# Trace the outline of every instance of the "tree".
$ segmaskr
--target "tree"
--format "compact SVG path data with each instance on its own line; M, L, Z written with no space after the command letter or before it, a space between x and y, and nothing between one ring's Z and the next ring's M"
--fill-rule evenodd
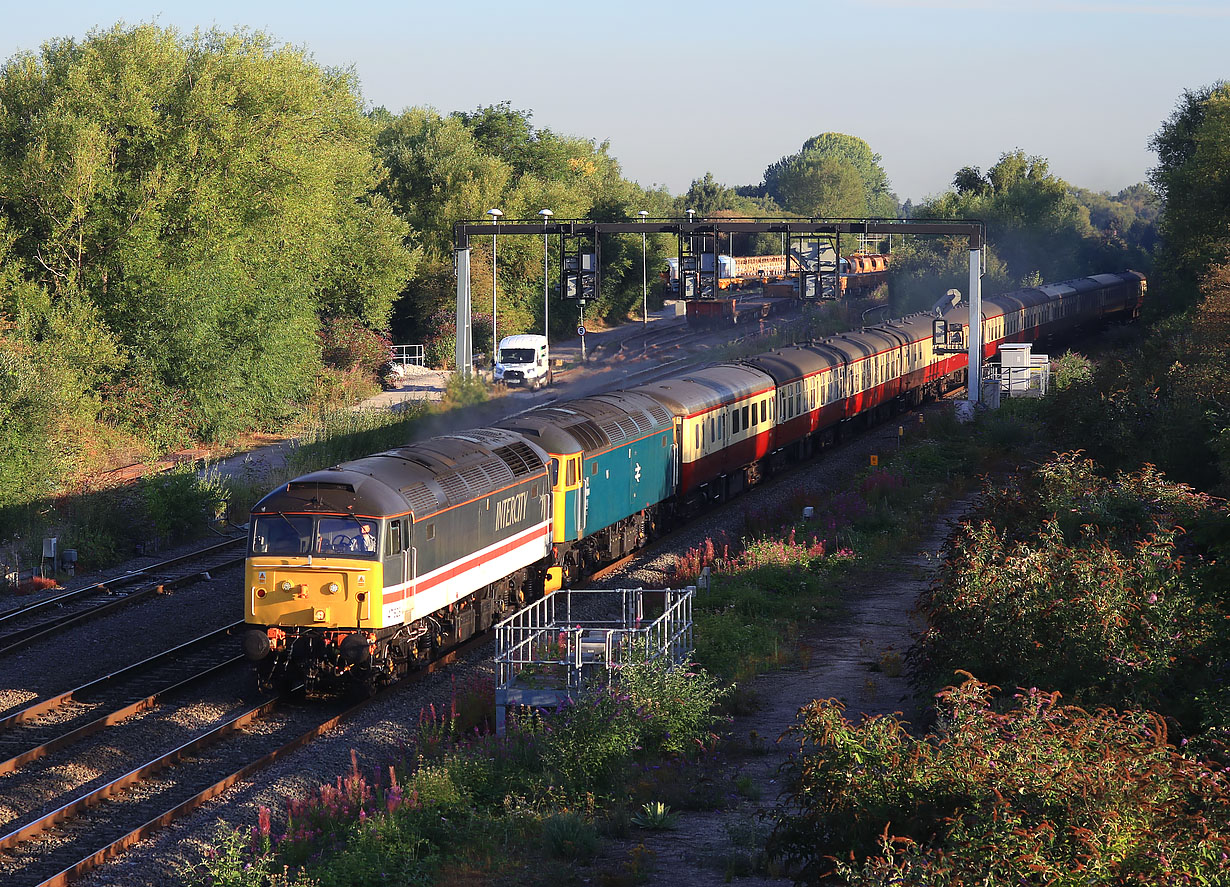
M872 152L866 142L856 137L838 133L823 133L807 140L798 153L781 158L765 170L764 191L788 210L805 214L864 216L896 216L897 205L891 194L887 175L881 165L881 156ZM842 211L813 212L819 205L815 200L827 200Z
M1196 281L1212 266L1230 259L1230 83L1219 81L1202 89L1185 92L1174 112L1149 143L1158 154L1158 164L1149 175L1163 205L1160 227L1163 241L1162 268L1171 302L1179 307L1190 307L1197 299Z
M952 185L959 195L972 194L976 196L985 193L990 186L989 182L983 178L981 171L978 167L967 166L960 169L954 176Z
M822 216L834 218L855 218L869 215L867 197L859 172L850 164L833 158L813 156L796 158L787 164L778 172L774 197L786 210L806 216Z
M22 276L46 292L51 305L94 306L103 335L113 337L136 377L186 393L202 435L223 436L261 417L274 417L309 388L321 364L316 336L321 313L350 313L377 329L387 324L394 299L415 258L405 244L410 231L385 202L369 196L381 176L353 72L320 69L302 50L276 44L262 33L213 31L184 38L173 29L144 25L93 32L82 41L62 40L11 59L0 71L0 195L12 242L9 259L20 262ZM119 377L91 378L87 387L103 393Z
M1016 149L1001 155L997 163L983 176L976 167L964 167L954 175L954 190L926 202L913 212L919 217L980 219L986 223L988 243L1006 267L1009 285L1014 286L1039 275L1045 280L1059 280L1102 269L1086 268L1081 265L1083 239L1092 234L1087 212L1083 214L1067 183L1051 174L1047 160Z

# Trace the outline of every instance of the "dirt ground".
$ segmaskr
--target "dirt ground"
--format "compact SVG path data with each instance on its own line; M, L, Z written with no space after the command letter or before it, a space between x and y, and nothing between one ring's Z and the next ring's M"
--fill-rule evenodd
M643 883L657 887L709 887L733 882L751 887L786 887L792 880L753 873L757 853L771 827L761 814L773 807L783 789L780 770L792 751L789 740L777 740L795 722L798 709L813 700L835 698L845 704L847 717L855 722L863 715L900 713L913 724L926 714L911 692L903 659L914 633L922 627L913 609L917 596L928 587L939 561L939 552L953 525L972 504L968 499L949 507L914 551L884 565L875 584L865 581L842 590L846 612L832 623L816 625L799 643L810 655L799 656L799 664L763 674L752 681L758 710L733 719L727 731L737 752L721 765L726 777L739 780L740 792L724 810L678 813L672 830L643 830L633 826L628 839L612 842L591 868L615 876L634 867L649 874Z

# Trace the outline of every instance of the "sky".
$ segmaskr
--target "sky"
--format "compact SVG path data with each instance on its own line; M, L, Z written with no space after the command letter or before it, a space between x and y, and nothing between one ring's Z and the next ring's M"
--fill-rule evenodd
M1076 186L1112 193L1145 179L1156 158L1147 143L1185 92L1230 77L1230 0L1117 0L1113 2L962 0L757 0L513 2L252 0L182 3L169 0L43 0L34 3L4 0L0 17L0 60L38 49L48 39L85 36L91 29L152 21L179 30L249 27L308 50L321 66L355 68L367 103L392 110L428 105L444 113L504 102L532 113L534 126L605 142L628 178L680 194L707 172L726 185L759 184L767 165L798 150L808 137L830 131L859 136L878 154L900 201L940 194L964 165L988 168L1014 148L1048 159L1051 171Z

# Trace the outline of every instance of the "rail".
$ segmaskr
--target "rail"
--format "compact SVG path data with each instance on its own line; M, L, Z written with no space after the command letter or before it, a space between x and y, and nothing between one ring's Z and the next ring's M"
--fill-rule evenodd
M52 830L59 831L63 824L72 821L69 837L51 844L45 853L35 853L25 860L20 876L33 887L60 887L116 856L165 825L182 818L236 784L300 748L386 697L391 688L315 721L305 730L296 730L288 741L274 739L274 748L236 765L201 763L207 751L250 733L248 726L277 712L284 698L265 699L189 741L102 785L68 800L42 816L0 836L0 851L12 854ZM183 767L201 768L201 777L176 780L183 790L174 792L179 798L162 807L156 797L132 800L144 813L123 817L135 826L116 824L94 827L79 819L106 801L131 797L133 788ZM486 633L461 644L392 687L414 683L447 667L491 640ZM320 709L288 707L311 722Z

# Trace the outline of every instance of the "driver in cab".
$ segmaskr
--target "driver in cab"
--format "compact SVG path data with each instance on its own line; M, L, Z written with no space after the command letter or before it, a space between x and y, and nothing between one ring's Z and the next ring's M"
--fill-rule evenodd
M375 552L376 548L376 537L369 522L363 522L360 526L360 532L356 536L354 540L354 550L359 553L365 553L370 554Z

